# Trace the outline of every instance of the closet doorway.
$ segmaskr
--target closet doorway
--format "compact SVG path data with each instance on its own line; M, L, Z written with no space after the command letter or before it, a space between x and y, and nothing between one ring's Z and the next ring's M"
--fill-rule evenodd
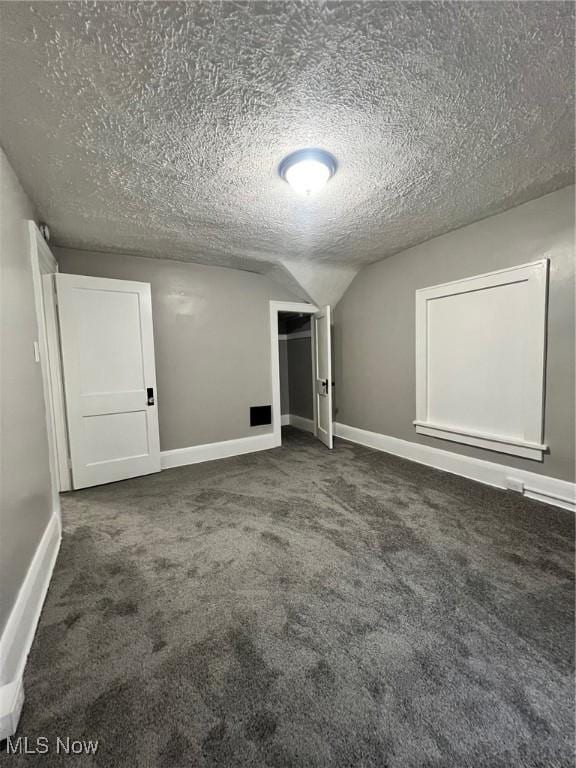
M313 305L285 302L270 302L270 312L273 408L273 427L276 445L282 445L282 427L290 426L312 433L329 448L333 447L331 345L330 306L319 309Z
M311 314L278 312L278 332L281 420L282 427L291 426L314 434L314 419L313 364Z

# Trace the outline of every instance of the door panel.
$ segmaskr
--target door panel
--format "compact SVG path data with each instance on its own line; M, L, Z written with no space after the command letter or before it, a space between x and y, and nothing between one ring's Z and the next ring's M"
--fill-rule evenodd
M141 294L127 291L77 290L74 294L77 315L79 319L78 342L81 359L79 368L81 392L83 396L101 393L111 394L142 390L145 384L143 366L139 307Z
M156 389L150 286L144 283L62 274L56 277L73 483L75 489L160 471L160 457L156 398L149 405L147 388Z
M333 447L332 391L331 340L331 313L330 306L326 306L319 312L314 315L315 379L315 393L316 407L315 411L316 425L316 432L319 439L329 448Z
M91 415L83 420L83 441L86 448L86 459L89 464L94 464L146 456L149 452L147 429L147 419L144 411L130 411L122 413Z

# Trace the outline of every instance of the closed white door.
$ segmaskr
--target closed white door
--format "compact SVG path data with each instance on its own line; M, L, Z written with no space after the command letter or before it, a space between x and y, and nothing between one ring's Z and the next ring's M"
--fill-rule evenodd
M62 356L73 488L78 489L160 471L160 457L150 284L145 283L57 273L56 280L61 336Z
M317 437L331 450L333 446L332 390L331 332L331 313L330 306L325 306L322 310L314 315L315 377L315 393L316 405L315 412Z

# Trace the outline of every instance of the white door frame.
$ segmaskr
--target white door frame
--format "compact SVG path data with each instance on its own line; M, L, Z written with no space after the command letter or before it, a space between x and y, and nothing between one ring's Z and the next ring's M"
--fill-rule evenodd
M280 390L278 315L279 312L292 312L311 315L311 317L320 310L315 305L304 303L281 301L270 301L270 348L272 395L272 405L273 447L280 446L282 441L281 434L281 413ZM314 396L314 428L316 433L316 400ZM314 333L311 334L312 353L313 359L315 354L314 343ZM313 364L312 369L313 381L315 386L315 368Z
M54 284L54 275L58 270L58 264L34 221L29 221L30 252L38 333L38 352L42 371L50 460L50 468L54 502L59 510L58 493L72 489L68 457L68 443L57 314Z

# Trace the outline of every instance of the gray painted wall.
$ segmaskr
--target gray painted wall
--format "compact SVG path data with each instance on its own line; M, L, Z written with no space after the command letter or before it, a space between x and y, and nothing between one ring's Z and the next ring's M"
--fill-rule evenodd
M467 455L489 460L570 481L574 479L575 382L574 377L575 336L574 331L574 186L562 190L432 240L364 268L355 279L337 307L335 314L336 401L337 422ZM543 258L550 258L550 275L545 422L545 442L549 444L550 452L541 463L461 445L416 434L412 421L415 415L415 289Z
M279 343L279 363L280 385L281 415L290 414L289 372L288 365L288 341L280 338Z
M157 259L54 248L62 272L150 282L152 295L161 450L169 450L270 432L272 427L250 428L249 423L249 406L271 404L269 309L269 300L296 300L287 290L262 275L165 259Z
M290 413L313 420L312 360L311 338L288 339L289 400L290 404Z
M35 219L34 207L24 192L5 155L0 148L0 365L1 373L0 404L0 632L4 629L9 615L51 514L52 508L48 447L44 400L40 365L34 360L33 343L38 337L36 321L27 219Z

